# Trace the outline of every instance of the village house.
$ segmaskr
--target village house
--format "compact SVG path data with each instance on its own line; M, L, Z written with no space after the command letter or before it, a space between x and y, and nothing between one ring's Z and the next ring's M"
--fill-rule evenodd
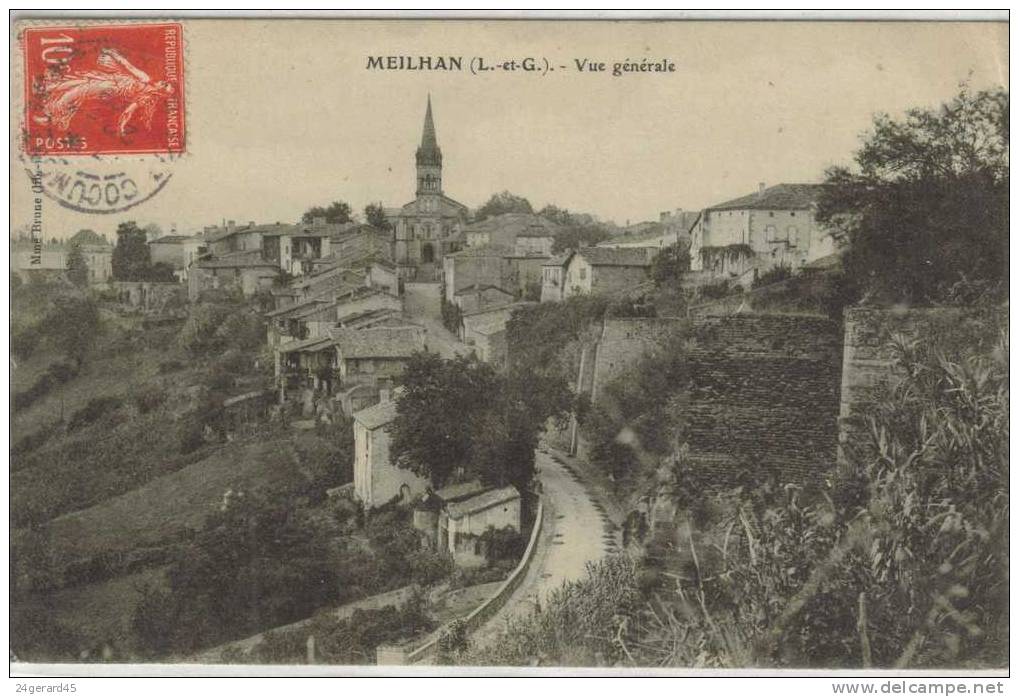
M429 482L408 469L398 468L390 460L390 436L386 428L397 418L397 403L390 398L374 406L355 412L353 416L354 446L354 495L366 510L381 506L395 499L408 503L427 490Z
M485 549L481 545L480 537L490 528L501 530L507 527L519 533L521 526L521 495L513 485L489 490L465 499L446 503L438 515L438 548L447 552L453 557L455 563L465 567L480 566L486 563Z
M468 247L477 247L495 244L513 248L517 256L551 256L555 238L560 226L541 216L531 213L506 213L472 223L464 228L464 237Z
M244 297L250 297L261 291L271 289L280 275L278 265L262 260L260 250L255 249L201 259L194 263L188 275L188 296L191 301L195 301L204 290L232 290L240 292Z
M693 231L691 246L691 271L706 272L716 279L731 279L747 287L762 273L774 267L784 266L795 272L814 260L837 253L838 245L833 235L815 220L816 203L824 187L818 184L783 184L767 187L761 182L758 192L709 207L703 211L699 222Z
M402 374L407 362L414 353L427 349L425 328L417 326L377 326L360 329L333 329L330 333L336 353L336 363L341 383L345 386L352 384L368 385L376 390L392 388L397 378Z
M201 237L171 234L156 238L147 242L150 252L150 259L153 264L162 263L171 267L179 281L186 283L190 267L206 252L205 242Z
M383 290L391 295L398 296L402 294L402 286L396 265L387 259L382 259L376 258L371 261L366 270L366 284Z
M478 358L498 368L505 367L508 354L506 335L506 325L514 310L534 304L529 302L518 302L487 307L463 313L460 320L458 335L462 342L473 348Z
M648 247L628 248L583 247L566 255L563 265L562 279L563 299L578 295L615 293L643 283L648 279L651 264L656 250Z
M390 231L377 228L369 224L351 223L342 227L342 231L334 234L330 239L329 248L330 254L321 261L331 261L344 266L364 265L374 259L384 259L388 261L392 258L392 236Z
M454 293L453 301L462 312L472 312L490 307L502 306L513 302L515 298L514 294L496 286L490 285L472 285L460 289Z
M556 256L549 259L542 264L542 285L540 302L557 302L563 300L564 295L563 291L565 282L565 266L570 253L568 252Z
M506 245L490 244L477 247L471 247L446 256L443 261L443 273L444 295L446 302L456 304L456 293L468 287L493 286L516 296L539 300L542 278L542 266L548 257L517 254L515 249Z
M88 269L88 280L91 285L107 284L112 278L112 258L113 246L103 237L91 230L82 229L66 242L36 242L30 239L12 241L10 247L10 270L25 281L42 278L54 279L65 276L69 252L72 245L79 246Z
M480 537L490 528L500 530L508 528L518 532L521 528L521 496L514 486L486 487L476 480L448 485L436 491L427 490L415 504L413 518L414 526L422 535L424 546L448 553L457 565L464 567L480 566L486 563L486 552Z

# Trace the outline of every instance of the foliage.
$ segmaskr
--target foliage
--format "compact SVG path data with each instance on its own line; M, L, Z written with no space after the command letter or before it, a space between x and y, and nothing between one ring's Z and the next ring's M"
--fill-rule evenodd
M462 323L463 313L459 306L454 303L448 302L443 295L441 299L441 310L443 326L451 333L458 336L462 327Z
M55 387L71 380L77 375L79 369L77 365L57 362L50 365L28 389L14 394L12 401L14 410L25 409L48 393Z
M397 417L391 427L391 452L397 464L431 480L434 487L442 487L458 472L478 477L488 484L500 486L512 484L522 491L528 487L533 474L534 454L538 435L546 419L565 413L569 405L569 393L564 382L538 379L535 375L513 370L506 374L497 373L494 368L472 356L444 360L434 354L421 352L412 356L401 379L403 391L397 401Z
M1007 293L1009 156L1009 94L1003 89L973 92L964 84L957 96L937 109L911 109L901 121L882 114L875 118L873 130L856 156L856 170L836 166L827 172L827 185L818 206L818 220L846 238L849 246L843 261L849 278L854 282L854 297L870 292L879 301L921 304L945 300L952 285L962 281L986 281L999 286L999 295Z
M79 244L70 244L70 249L67 260L67 277L75 287L83 288L88 285L89 277L89 270L85 259Z
M501 561L507 560L518 561L521 557L526 546L526 540L519 530L509 526L499 529L489 526L481 535L479 540L485 552L485 558L489 565L493 565Z
M263 344L265 333L265 322L262 316L241 305L233 303L203 303L190 306L188 318L180 332L179 339L180 346L195 356L205 356L225 351L230 348L250 352L256 351Z
M117 239L112 256L112 270L113 278L118 281L142 281L149 280L149 272L151 265L150 249L147 244L146 233L133 221L127 221L118 225L116 233Z
M313 223L315 218L325 218L326 223L331 224L340 224L347 223L352 221L351 213L352 211L351 207L348 203L341 201L335 201L327 206L314 206L305 211L302 216L302 221L305 225Z
M612 226L600 222L588 214L576 213L549 203L537 213L561 226L556 232L553 247L553 253L560 253L570 249L576 249L582 246L594 246L612 236Z
M626 659L624 639L633 636L639 628L636 619L643 604L637 584L638 567L630 557L617 555L587 566L587 575L581 580L568 582L549 594L546 602L529 614L510 619L497 638L483 646L468 649L461 659L463 663L477 665L516 665L568 666L589 665L612 666Z
M572 366L561 366L560 353L571 342L577 341L588 330L592 323L601 319L605 314L609 301L602 296L587 296L575 296L558 303L544 303L515 309L506 325L509 362L513 368L539 376L554 377L565 380L571 380L576 376Z
M530 202L525 198L506 191L492 195L487 202L476 211L475 222L507 213L534 213Z
M731 295L735 290L727 279L720 279L720 280L700 286L698 292L699 297L703 299L719 299Z
M792 272L789 266L785 265L777 265L767 270L763 273L757 276L753 281L751 287L756 288L787 280L792 277Z
M364 211L365 219L367 223L380 230L391 230L392 226L386 217L384 206L380 203L371 203L365 206Z
M123 398L112 396L101 396L91 398L83 407L72 414L68 422L67 429L69 433L82 427L94 423L106 414L116 410L123 404Z
M651 266L650 275L656 286L660 286L676 282L682 274L690 270L691 258L690 260L689 246L676 244L672 244L664 248L655 256Z
M225 495L222 507L208 516L193 545L183 549L167 573L169 591L144 596L135 613L134 628L141 638L148 638L147 649L159 654L169 647L191 650L269 626L289 622L306 616L334 596L336 576L327 558L328 533L320 529L289 501L241 492Z
M457 663L459 658L469 649L469 643L466 622L459 617L446 625L443 629L438 639L437 652L437 664L442 665L451 665Z

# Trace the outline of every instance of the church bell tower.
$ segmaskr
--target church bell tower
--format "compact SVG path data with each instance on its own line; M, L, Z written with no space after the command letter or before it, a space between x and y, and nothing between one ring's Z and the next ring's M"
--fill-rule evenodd
M429 94L421 142L416 152L417 195L442 195L441 181L442 161L442 153L438 146L433 119L431 103Z

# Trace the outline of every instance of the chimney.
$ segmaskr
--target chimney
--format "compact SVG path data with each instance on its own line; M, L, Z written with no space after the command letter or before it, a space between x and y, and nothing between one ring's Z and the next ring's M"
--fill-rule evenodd
M226 226L228 231L233 231L237 222L234 220L228 220Z
M762 196L766 188L766 183L764 182L759 182L758 187L758 197Z
M379 391L380 404L385 404L391 401L391 392L389 388L380 388Z

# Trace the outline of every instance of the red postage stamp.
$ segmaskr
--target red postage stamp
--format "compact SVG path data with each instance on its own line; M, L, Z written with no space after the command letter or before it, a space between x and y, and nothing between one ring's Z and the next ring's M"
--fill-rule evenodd
M185 125L182 29L180 23L96 25L69 27L26 27L22 39L25 58L25 148L27 155L81 155L147 153L182 153L185 148Z

